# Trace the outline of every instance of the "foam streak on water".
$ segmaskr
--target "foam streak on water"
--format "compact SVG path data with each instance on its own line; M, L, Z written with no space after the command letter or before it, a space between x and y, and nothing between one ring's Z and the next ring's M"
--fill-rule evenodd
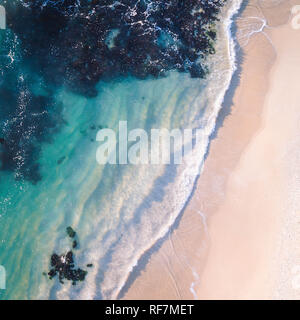
M200 120L195 115L188 120L193 122L192 127L202 127L202 144L193 155L189 155L185 165L177 169L176 177L174 182L165 188L165 196L163 200L163 204L153 204L151 209L154 219L160 220L163 210L167 213L162 221L156 232L151 235L151 240L141 241L141 245L134 250L134 255L128 255L127 263L123 264L120 261L124 259L124 250L127 244L125 242L117 247L114 255L116 259L120 259L118 266L123 265L124 274L116 280L116 278L111 282L110 272L106 273L107 277L103 284L104 298L116 298L126 280L128 275L132 269L138 262L138 258L158 240L166 234L178 215L182 209L192 189L195 178L202 170L203 160L208 144L210 135L214 129L217 116L222 104L225 93L229 86L231 78L235 70L235 61L234 42L230 35L231 18L239 9L241 1L236 1L231 4L230 8L226 8L224 15L221 19L223 22L218 31L220 40L218 41L216 49L217 53L210 62L210 68L212 71L206 82L202 91L195 99L192 105L188 106L187 111L196 110L198 105L198 107L203 106L203 101L206 101L206 108ZM152 220L150 221L145 219L143 227L147 228L158 225ZM149 210L144 210L144 214L148 211ZM157 212L156 216L153 212ZM135 244L138 242L136 238ZM115 268L110 269L115 271Z
M240 7L241 0L233 0L223 9L217 29L216 54L211 56L207 62L211 71L205 80L192 79L189 74L172 71L167 78L140 80L133 78L112 82L100 82L97 87L98 95L92 99L71 93L64 88L57 89L53 94L56 103L63 106L62 115L64 126L55 134L52 142L43 144L39 161L42 179L37 185L24 181L17 181L7 172L1 172L0 195L0 264L5 266L8 274L7 289L0 297L6 299L44 298L59 299L109 299L116 298L142 254L167 233L184 206L192 190L197 176L201 171L210 136L214 129L216 120L235 68L234 42L230 34L231 19ZM95 141L98 126L104 126L118 131L118 122L128 120L128 129L143 128L148 131L152 128L201 128L201 142L195 153L187 156L184 164L179 166L148 165L135 166L129 165L99 166L96 161L96 152L98 145ZM65 228L70 224L79 234L79 248L76 252L76 263L83 268L88 263L93 263L94 267L90 269L86 281L74 287L66 283L63 287L56 281L50 281L41 274L49 269L49 258L53 252L62 253L68 250L70 245L65 235Z

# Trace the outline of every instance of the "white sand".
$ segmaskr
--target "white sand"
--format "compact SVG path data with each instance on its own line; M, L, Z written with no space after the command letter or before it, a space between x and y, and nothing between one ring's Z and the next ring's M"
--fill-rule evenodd
M300 168L300 129L300 30L294 30L291 25L290 9L297 1L285 1L280 5L270 6L266 0L262 7L260 1L252 0L239 21L239 38L244 47L245 55L240 83L235 93L232 111L225 119L216 139L212 142L203 173L198 182L197 191L188 206L178 227L157 253L153 254L145 269L132 285L125 298L138 299L239 299L300 298ZM271 27L245 38L246 29L256 24L259 31L264 18ZM253 16L261 18L255 20ZM207 219L207 225L203 217Z

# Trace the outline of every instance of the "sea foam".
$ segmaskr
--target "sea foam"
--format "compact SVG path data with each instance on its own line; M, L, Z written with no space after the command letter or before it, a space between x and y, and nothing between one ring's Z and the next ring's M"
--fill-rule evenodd
M219 39L216 44L216 54L210 57L208 62L211 72L205 81L198 81L198 89L193 101L184 103L185 123L180 125L195 128L202 128L202 142L194 153L185 159L185 164L179 167L161 169L161 174L154 183L156 189L148 191L146 199L142 201L139 210L139 217L126 220L126 231L114 245L110 254L110 261L106 265L106 270L102 273L100 284L95 271L94 278L94 284L89 283L78 294L77 298L96 298L113 299L117 297L134 266L138 264L139 258L160 239L165 236L183 208L193 189L196 177L201 173L210 137L215 127L217 117L233 74L236 69L235 60L235 45L230 31L233 15L240 9L241 1L235 1L223 10L221 18L222 23L218 25L218 35ZM98 249L94 248L89 254L90 258L98 254ZM163 190L164 195L158 200L156 193ZM144 173L144 180L148 179L144 170L141 179ZM103 268L103 264L99 263L98 268Z
M69 299L112 299L118 297L130 274L142 255L167 234L185 205L193 189L197 176L201 173L210 138L227 89L236 67L234 43L230 30L233 16L239 9L241 1L233 0L225 6L220 16L221 22L217 24L218 39L215 45L216 54L210 56L206 62L210 72L205 79L192 79L189 74L172 71L166 78L139 80L129 77L123 81L101 82L97 85L98 95L91 99L70 92L63 87L55 89L53 96L57 104L63 106L61 117L65 124L53 137L53 141L42 145L39 161L42 179L36 186L24 181L15 181L5 172L1 173L4 180L0 185L0 201L3 200L0 233L4 243L0 249L0 257L11 277L8 288L3 294L4 298L17 299L32 298ZM202 142L193 153L187 156L183 165L175 166L152 165L146 166L99 166L95 158L98 145L95 140L97 130L93 129L102 126L117 130L120 120L128 120L128 129L141 128L148 130L152 128L193 128L202 130ZM54 252L63 253L69 249L65 236L65 228L71 224L79 236L79 247L76 251L76 265L83 267L92 261L94 267L90 269L85 281L75 287L70 284L61 285L46 278L41 274L48 269L50 256ZM20 270L14 267L22 264Z

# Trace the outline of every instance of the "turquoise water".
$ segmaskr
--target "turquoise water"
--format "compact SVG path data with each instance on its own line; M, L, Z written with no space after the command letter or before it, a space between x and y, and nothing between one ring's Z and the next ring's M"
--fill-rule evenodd
M117 297L129 274L141 255L166 233L184 205L192 189L196 176L200 172L210 133L213 129L220 105L234 68L228 40L225 36L227 28L222 26L220 32L224 39L216 46L220 53L213 58L211 64L211 74L205 79L192 79L189 74L171 70L165 78L140 80L130 77L108 81L101 81L96 85L97 97L87 97L73 92L64 86L55 86L51 88L54 104L58 109L56 121L61 125L51 133L51 139L42 142L38 162L42 179L35 184L25 179L18 180L10 171L0 171L0 264L7 269L7 289L0 292L0 299L108 299ZM99 144L96 140L97 131L103 127L118 130L119 121L128 121L128 129L142 128L149 132L153 128L201 128L203 132L203 143L198 152L181 166L143 165L99 165L96 160L96 152ZM50 256L53 252L64 253L71 249L65 230L70 225L77 231L79 239L79 248L75 251L76 265L85 268L86 264L92 263L85 281L75 287L68 283L61 285L57 279L50 280L42 274L49 271ZM17 69L20 87L24 78L33 78L30 90L46 96L45 84L34 74L30 75L24 65ZM11 36L9 45L14 47L14 55L7 60L10 50L5 46L3 62L7 68L10 63L18 64L18 42Z
M96 151L99 143L95 141L97 131L91 128L102 126L117 129L119 120L128 120L128 128L177 128L185 125L187 121L186 109L197 95L199 85L198 81L193 81L186 75L173 72L167 79L145 81L130 79L112 84L99 83L99 94L97 98L89 99L61 90L56 93L56 99L64 104L63 117L66 123L60 132L54 136L52 143L44 144L39 162L41 166L42 181L35 185L25 181L16 182L10 174L3 175L1 186L1 244L0 259L6 268L8 287L2 298L33 298L38 295L41 283L49 291L54 282L43 277L42 272L48 270L49 257L54 251L61 252L67 248L65 228L71 224L79 234L80 246L77 256L82 265L91 262L100 269L91 271L88 277L96 281L106 269L97 264L99 260L104 259L102 265L106 266L105 253L111 245L116 245L121 241L120 236L124 233L134 217L135 209L143 205L150 206L152 201L163 201L162 195L153 194L153 200L149 197L148 203L143 204L144 199L149 195L157 178L165 172L163 166L135 166L131 165L101 166L96 162ZM106 236L105 244L100 240ZM187 86L179 86L183 81ZM155 226L159 227L160 223L156 221ZM56 163L63 158L62 163Z

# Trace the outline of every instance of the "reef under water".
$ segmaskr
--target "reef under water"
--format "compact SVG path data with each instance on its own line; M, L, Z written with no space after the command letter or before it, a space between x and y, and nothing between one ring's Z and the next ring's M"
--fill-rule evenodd
M130 76L141 79L163 77L170 69L190 73L191 77L205 77L205 57L214 52L213 42L216 36L214 26L219 10L226 1L216 0L119 0L64 0L15 0L5 3L8 30L2 37L4 45L1 50L5 58L0 63L2 74L0 93L1 103L0 122L0 170L8 170L14 172L16 179L23 178L35 183L41 179L38 162L40 142L51 141L51 133L58 130L63 121L60 116L60 106L55 104L51 88L63 86L74 92L89 97L97 96L96 84L101 80L108 81ZM40 89L34 90L37 85Z
M31 1L25 0L15 7L12 16L8 15L8 24L21 40L24 53L35 60L38 70L54 82L67 84L74 90L78 90L85 94L96 94L92 87L102 78L109 79L113 77L132 75L140 78L144 78L150 75L156 77L164 75L166 71L173 69L190 72L192 77L204 77L204 67L201 61L206 55L213 52L213 42L215 38L214 23L220 8L225 1L215 0L204 1L194 0L172 0L168 1L130 0L103 0Z
M58 274L60 284L64 284L64 279L69 280L67 281L72 281L72 285L76 285L77 281L84 281L86 276L88 273L87 271L80 268L75 269L74 256L73 251L69 251L65 254L59 255L54 252L51 256L50 262L51 268L48 273L43 273L44 275L48 275L50 280L52 280ZM67 234L68 234L69 238L74 239L77 233L69 226L66 230ZM77 241L73 239L72 249L76 249L77 245ZM93 267L93 264L87 264L88 269L89 268ZM76 246L73 245L76 243Z
M226 91L229 87L235 67L234 40L230 31L234 15L239 8L240 0L228 1L192 0L174 1L141 0L123 1L50 0L46 1L0 0L7 13L7 29L0 32L0 264L4 266L8 276L6 290L0 292L0 299L115 299L123 296L131 284L144 261L145 254L164 238L178 219L192 193L196 179L201 172L212 132ZM140 128L151 135L151 129L190 129L201 134L201 144L188 154L181 165L120 165L99 165L96 157L100 142L97 138L98 129L109 128L120 136L119 121L127 121L128 132ZM171 146L171 159L176 150ZM132 142L127 139L129 148Z

